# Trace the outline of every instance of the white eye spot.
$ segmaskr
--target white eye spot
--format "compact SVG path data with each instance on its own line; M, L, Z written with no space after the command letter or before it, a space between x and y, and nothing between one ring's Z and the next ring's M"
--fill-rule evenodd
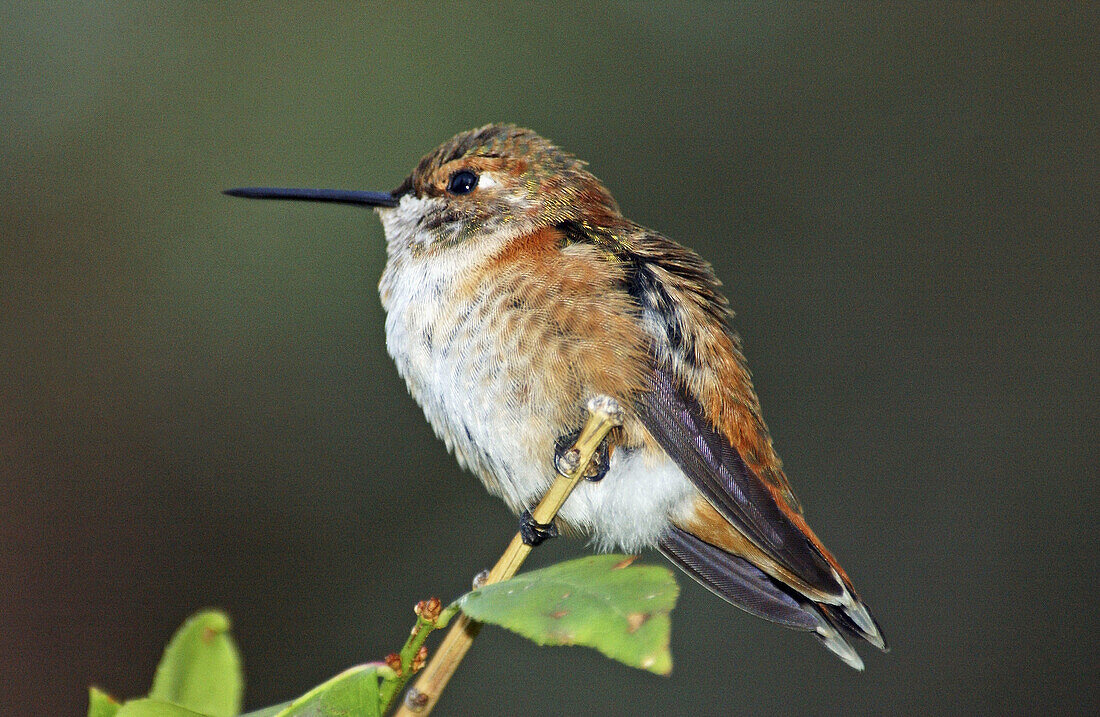
M478 181L478 186L483 189L495 187L501 184L497 181L496 181L492 174L487 172L480 174Z

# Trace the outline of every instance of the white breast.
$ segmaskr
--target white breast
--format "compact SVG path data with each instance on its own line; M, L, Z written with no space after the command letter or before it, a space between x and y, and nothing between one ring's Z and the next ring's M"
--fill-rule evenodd
M458 300L452 288L486 257L486 252L454 247L444 261L437 257L420 258L406 254L390 258L380 286L386 317L387 348L415 400L421 405L431 425L462 465L481 477L491 491L503 497L514 510L531 506L533 499L553 480L546 460L535 459L541 447L538 434L549 435L549 427L532 412L515 402L507 403L514 390L507 376L523 372L516 364L522 358L510 347L499 345L486 323L493 320L493 309L485 304L489 297L473 296ZM511 372L500 370L507 364Z

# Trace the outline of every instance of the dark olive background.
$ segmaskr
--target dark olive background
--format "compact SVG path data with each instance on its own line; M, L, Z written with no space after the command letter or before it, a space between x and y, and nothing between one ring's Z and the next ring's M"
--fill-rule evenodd
M588 161L631 217L695 248L713 262L734 305L768 421L812 523L846 566L893 641L890 655L865 650L867 672L851 671L808 638L747 617L684 579L673 626L674 676L664 679L628 669L586 650L538 648L498 629L486 630L444 697L440 714L866 713L1083 713L1100 709L1096 619L1098 175L1098 14L1095 5L834 4L824 11L767 4L675 7L609 3L500 9L393 4L363 8L140 4L9 6L0 25L0 232L0 713L79 714L90 682L127 697L144 692L163 643L188 613L211 604L230 611L247 666L249 708L287 699L353 663L379 658L404 640L417 598L458 595L509 539L515 520L445 453L387 358L376 285L385 257L375 216L352 208L233 201L218 190L253 183L392 189L430 148L458 131L495 120L527 124ZM534 556L535 565L585 553L583 542L558 540Z

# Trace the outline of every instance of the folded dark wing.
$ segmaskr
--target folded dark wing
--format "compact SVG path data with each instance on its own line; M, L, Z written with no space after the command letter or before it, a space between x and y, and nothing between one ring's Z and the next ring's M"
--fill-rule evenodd
M741 532L773 559L811 586L829 595L842 595L844 590L830 564L810 540L788 517L770 489L744 462L729 438L712 427L696 399L679 388L671 375L663 367L653 369L652 390L645 394L640 402L640 418L655 439L715 508Z

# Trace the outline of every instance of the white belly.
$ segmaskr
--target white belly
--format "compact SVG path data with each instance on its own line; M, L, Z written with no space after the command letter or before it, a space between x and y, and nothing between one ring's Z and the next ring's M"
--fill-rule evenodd
M462 465L476 474L491 492L503 498L515 513L534 506L555 478L553 463L554 442L564 430L552 422L532 383L538 381L534 357L493 337L501 335L488 324L501 316L485 297L456 302L450 290L462 267L461 262L420 262L409 256L388 265L380 286L386 312L387 347L415 400L421 405L431 425ZM697 492L676 465L664 453L620 450L613 452L609 473L599 482L583 482L565 504L559 515L572 526L592 535L593 543L601 549L635 551L654 545L672 516L688 515Z

